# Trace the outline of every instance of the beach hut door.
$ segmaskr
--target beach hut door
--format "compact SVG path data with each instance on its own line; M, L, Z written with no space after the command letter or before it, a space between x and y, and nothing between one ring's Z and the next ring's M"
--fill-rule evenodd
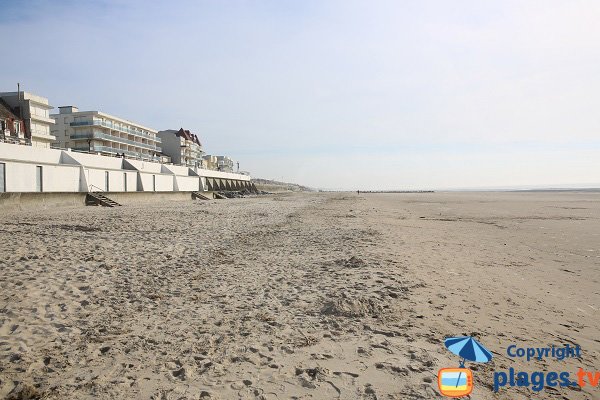
M43 190L43 177L42 166L36 166L36 191L38 192L42 192Z

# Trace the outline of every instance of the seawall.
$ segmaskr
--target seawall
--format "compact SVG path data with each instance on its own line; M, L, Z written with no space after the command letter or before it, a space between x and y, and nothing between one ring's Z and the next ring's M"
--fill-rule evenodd
M57 192L50 193L28 192L22 192L20 193L0 193L0 212L24 210L33 208L40 209L50 209L70 207L84 207L87 193ZM201 201L192 199L192 192L105 192L104 195L124 206L129 205L166 202ZM213 199L213 192L202 192L202 194Z

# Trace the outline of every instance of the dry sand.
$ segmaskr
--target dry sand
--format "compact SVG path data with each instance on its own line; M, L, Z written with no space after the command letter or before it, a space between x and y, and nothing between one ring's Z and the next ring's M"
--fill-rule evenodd
M484 365L466 364L474 369L475 387L471 399L600 399L600 388L548 389L534 396L527 388L508 388L495 395L491 389L493 371L509 369L577 372L577 368L599 369L600 335L598 267L600 263L600 195L592 193L435 193L429 194L297 194L219 201L129 206L112 209L90 207L5 213L0 214L0 398L89 399L415 399L438 398L437 369L458 366L458 359L443 347L443 337L474 334L494 353L494 361ZM506 347L513 343L523 346L578 344L582 347L582 360L526 362L506 357Z

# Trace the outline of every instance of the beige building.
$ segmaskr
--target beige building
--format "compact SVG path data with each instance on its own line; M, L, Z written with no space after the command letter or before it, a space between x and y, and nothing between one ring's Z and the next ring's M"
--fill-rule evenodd
M234 168L234 162L230 157L224 156L216 156L217 158L217 170L227 172L233 172Z
M166 130L158 132L158 136L162 141L162 145L163 153L171 158L171 161L175 164L181 165L193 168L203 168L203 148L198 136L192 133L188 130L181 129L179 130Z
M203 162L204 168L212 170L217 170L218 168L218 164L217 157L212 155L204 155L203 158Z
M213 170L221 171L226 172L233 172L234 168L234 161L230 157L224 156L205 155L204 157L205 164L205 168Z
M161 139L157 137L157 131L136 123L98 111L79 111L77 107L71 106L59 107L59 113L50 115L56 121L52 132L56 137L56 145L60 147L80 151L85 151L105 155L125 155L126 157L149 161L161 161Z
M49 148L56 138L51 135L51 128L55 122L49 115L49 110L53 110L53 106L49 105L48 99L28 92L8 92L0 93L0 97L16 116L23 121L25 130L24 137L31 146Z

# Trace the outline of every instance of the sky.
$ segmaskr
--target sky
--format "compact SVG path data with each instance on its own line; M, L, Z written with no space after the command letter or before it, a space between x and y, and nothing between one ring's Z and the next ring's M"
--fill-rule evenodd
M39 0L0 0L0 35L13 51L5 51L0 67L0 91L16 90L17 81L28 91L47 97L53 106L74 105L83 110L100 110L159 130L184 128L198 134L208 154L230 155L255 177L282 180L325 189L444 189L541 187L545 186L600 187L600 3L596 0L527 0L311 1L249 1Z

